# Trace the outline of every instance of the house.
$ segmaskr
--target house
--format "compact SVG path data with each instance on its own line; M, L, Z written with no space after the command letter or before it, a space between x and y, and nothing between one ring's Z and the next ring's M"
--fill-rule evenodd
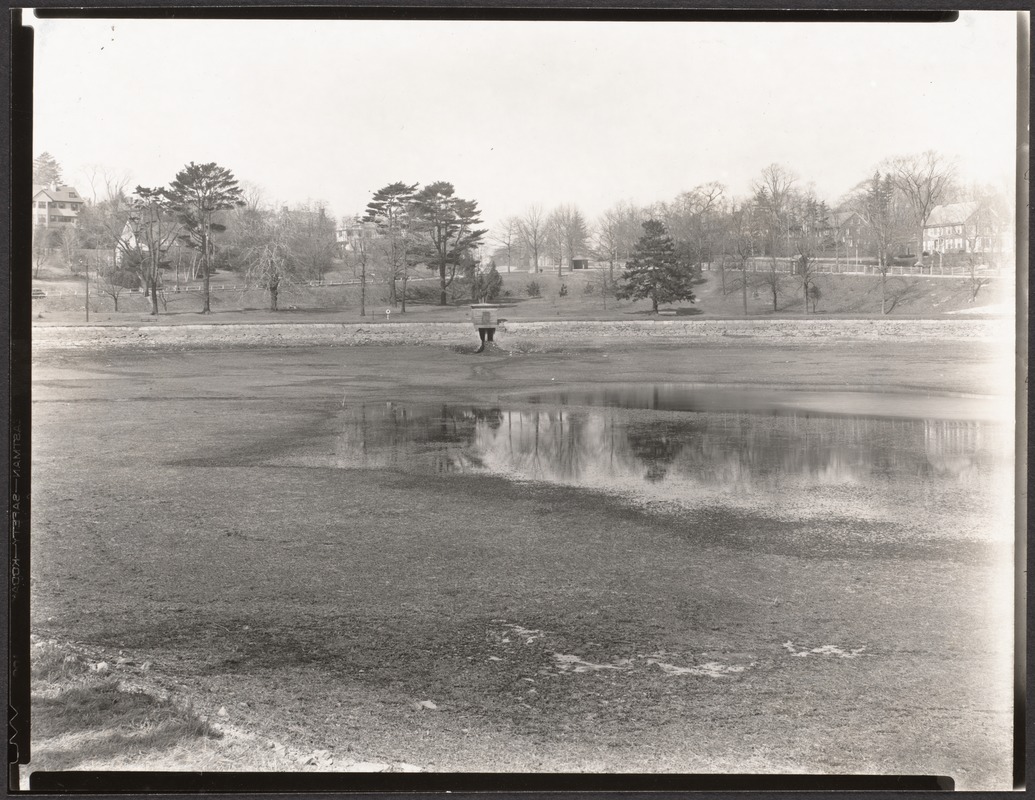
M72 225L78 225L78 216L84 205L85 201L73 187L65 185L33 185L32 196L34 226L41 225L45 227L58 227Z
M874 248L873 238L864 219L857 211L848 211L836 212L830 215L828 234L833 237L837 247L846 248L846 252L851 250L860 251L866 255L871 255Z
M1003 226L998 215L990 206L974 201L935 206L923 228L923 251L943 254L956 253L1002 253L1002 240Z
M345 219L342 226L336 229L335 236L337 244L342 255L349 252L357 252L363 249L364 245L381 236L380 230L376 222L358 218L352 219Z

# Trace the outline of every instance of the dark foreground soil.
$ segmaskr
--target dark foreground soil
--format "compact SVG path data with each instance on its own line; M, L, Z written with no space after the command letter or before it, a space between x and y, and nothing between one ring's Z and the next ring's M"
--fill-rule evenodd
M767 515L716 510L707 514L648 513L601 494L460 475L277 466L277 457L302 442L317 447L341 404L383 400L492 401L502 392L625 380L692 381L811 387L882 387L980 393L1000 385L1001 354L976 343L747 344L621 345L579 352L468 355L442 346L96 354L44 353L34 366L32 569L33 630L39 637L77 643L111 662L149 663L148 680L237 729L327 755L324 763L403 762L438 771L814 772L951 775L959 788L1008 788L1011 750L1010 641L993 621L1011 616L1010 553L992 543L933 541L909 549L889 545L835 552L814 546L851 521L833 520L769 548L766 537L781 530ZM153 753L124 756L108 764L192 768L189 752L170 762ZM251 769L260 761L245 754L224 769Z

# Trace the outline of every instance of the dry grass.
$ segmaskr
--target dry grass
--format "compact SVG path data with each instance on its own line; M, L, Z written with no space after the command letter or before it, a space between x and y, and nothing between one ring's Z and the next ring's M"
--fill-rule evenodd
M156 695L139 686L133 687L125 679L127 673L113 674L106 662L93 662L70 646L52 642L37 643L32 652L33 695L32 700L33 750L32 769L37 770L63 770L76 768L85 762L111 759L116 755L130 753L149 753L187 746L201 738L219 738L221 734L198 715L191 705Z

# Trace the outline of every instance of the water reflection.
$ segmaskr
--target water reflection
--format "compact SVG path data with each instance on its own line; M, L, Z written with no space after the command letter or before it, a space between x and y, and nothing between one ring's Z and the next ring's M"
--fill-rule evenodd
M332 457L337 466L430 470L441 473L483 473L570 485L609 487L676 483L684 488L705 487L731 492L772 492L788 481L820 486L901 480L976 482L1002 464L1000 437L991 423L938 419L893 419L787 413L776 414L733 411L666 414L632 412L619 408L514 408L386 403L344 410Z

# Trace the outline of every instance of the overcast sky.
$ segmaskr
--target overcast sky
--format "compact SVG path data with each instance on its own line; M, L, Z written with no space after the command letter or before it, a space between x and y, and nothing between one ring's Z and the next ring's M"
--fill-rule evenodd
M89 197L88 165L131 174L131 186L167 184L188 161L214 161L262 189L271 202L327 201L336 217L362 211L373 191L390 182L452 181L459 195L477 201L488 224L536 204L576 203L591 219L618 200L649 203L712 180L725 183L734 195L745 194L762 167L778 161L833 203L887 156L933 149L958 157L964 175L988 181L1013 180L1016 150L1016 16L1010 12L965 13L953 24L810 24L597 22L42 20L26 15L36 32L34 154L48 151L61 163L65 178Z

